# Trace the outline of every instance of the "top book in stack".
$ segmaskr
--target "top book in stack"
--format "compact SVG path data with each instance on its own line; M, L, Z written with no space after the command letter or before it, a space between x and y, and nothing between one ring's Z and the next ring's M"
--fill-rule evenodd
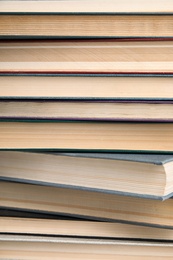
M173 9L173 2L170 0L161 1L163 0L131 0L130 2L127 0L109 0L105 1L101 0L97 0L93 1L89 0L77 1L73 0L67 1L32 1L28 0L24 1L1 1L0 6L0 38L11 38L48 37L90 37L94 38L101 37L124 37L128 38L139 37L172 37L173 33L173 21L172 17Z

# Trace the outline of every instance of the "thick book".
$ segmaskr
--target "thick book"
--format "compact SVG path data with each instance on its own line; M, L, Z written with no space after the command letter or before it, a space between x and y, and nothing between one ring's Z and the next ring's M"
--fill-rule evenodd
M160 122L173 122L173 101L157 100L151 100L153 101L145 100L138 101L132 100L125 100L127 101L117 100L112 101L110 100L69 100L42 100L24 99L14 100L5 99L0 101L0 119L9 119L20 121L27 119L34 120L67 120L71 121L75 120L82 121L133 121Z
M164 259L169 260L173 257L173 244L171 241L166 243L164 242L159 242L145 241L145 242L129 240L125 240L97 238L84 238L58 237L46 236L14 235L5 235L1 234L0 237L0 246L1 258L4 259L17 260L15 259L29 260L38 260L42 259L47 260L51 259L74 260L78 259L91 260L98 260L96 259L105 260L113 260L117 259L122 260L142 259L153 260L160 260Z
M135 101L141 101L145 100L150 101L173 101L173 90L172 86L173 82L173 75L148 75L138 74L134 75L116 74L54 74L33 74L29 75L16 73L10 76L5 74L0 74L1 88L0 99L31 99L43 101L46 100L59 100L66 101L64 100L100 101L119 101L123 100L128 101L130 100Z
M15 181L25 183L29 183L69 188L108 193L135 196L163 200L173 196L172 178L173 164L173 155L151 154L144 154L92 153L34 153L7 151L0 151L0 180Z
M44 122L40 121L36 122L14 122L11 118L11 122L0 122L0 150L9 149L34 149L43 150L76 151L108 151L143 152L164 152L173 153L173 148L172 144L173 140L173 123L151 123L105 122L72 122L52 121Z
M130 1L126 0L121 1L115 0L111 0L105 1L101 0L92 1L90 0L78 1L7 1L1 1L0 20L0 34L1 38L25 38L42 37L46 38L65 37L125 37L172 37L173 33L172 26L173 3L169 0L162 1L160 0L141 0L143 1L134 0Z
M85 220L86 219L80 220L74 218L70 220L66 219L62 216L59 216L59 219L32 218L24 217L10 217L0 217L0 234L15 234L21 235L28 234L26 235L58 236L75 237L106 238L140 240L140 241L149 240L156 240L169 241L173 240L173 230L171 229L154 227L150 227L138 225L134 225L121 223L108 222ZM19 216L21 212L20 210Z
M134 41L112 40L105 40L68 40L64 41L60 40L48 41L1 41L0 46L0 73L127 73L144 73L171 74L173 71L173 40L165 41Z
M123 196L115 194L98 193L98 192L65 188L36 185L13 182L0 181L0 187L1 192L0 197L0 207L17 210L23 210L55 214L86 218L94 220L108 221L112 222L116 221L122 223L140 224L143 225L163 227L173 229L173 199L169 199L163 202L161 201L129 196Z

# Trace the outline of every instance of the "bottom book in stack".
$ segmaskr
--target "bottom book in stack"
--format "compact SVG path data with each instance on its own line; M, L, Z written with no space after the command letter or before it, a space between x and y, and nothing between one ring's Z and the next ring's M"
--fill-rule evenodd
M39 259L61 259L65 260L70 259L97 259L106 260L104 259L112 260L116 259L125 260L133 260L142 259L155 260L172 259L173 255L173 243L169 242L168 243L162 242L131 241L127 240L122 241L120 240L105 239L79 238L57 237L42 236L38 237L38 236L1 235L0 240L1 243L0 248L2 249L1 254L2 259L20 259L24 260L32 259L34 260Z

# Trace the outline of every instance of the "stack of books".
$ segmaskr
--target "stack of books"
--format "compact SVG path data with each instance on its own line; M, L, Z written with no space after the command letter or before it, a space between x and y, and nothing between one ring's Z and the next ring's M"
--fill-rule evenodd
M2 259L132 259L172 259L173 255L173 180L172 174L173 170L173 43L173 5L170 1L152 0L113 1L91 0L75 1L28 1L5 0L0 2L0 78L1 82L0 103L0 252Z

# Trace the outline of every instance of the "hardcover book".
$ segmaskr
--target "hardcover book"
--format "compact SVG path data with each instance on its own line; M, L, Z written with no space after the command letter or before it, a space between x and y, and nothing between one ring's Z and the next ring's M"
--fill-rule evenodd
M75 37L130 37L172 37L173 33L172 26L172 21L173 5L171 0L164 0L164 4L162 0L152 0L152 2L148 0L133 0L129 2L128 0L107 0L106 2L102 0L97 0L93 1L89 0L79 1L74 0L70 1L7 1L1 1L0 20L0 32L1 38L32 38L36 38Z
M14 260L19 259L26 260L30 259L33 260L46 259L44 260L55 259L70 260L77 259L92 260L96 259L105 260L105 258L109 260L113 260L117 258L121 260L141 259L154 260L160 260L164 259L168 260L172 258L173 254L173 243L171 242L163 243L165 242L153 242L149 241L141 242L142 241L125 240L101 239L85 238L57 237L45 236L13 235L0 235L0 244L1 258Z
M124 101L118 100L114 101L108 100L100 101L102 100L94 100L90 101L84 100L36 100L31 99L19 100L11 100L8 99L4 100L0 100L0 119L14 120L21 121L28 119L29 120L67 120L71 121L75 120L82 121L129 121L164 122L173 122L173 101L158 100L151 100L153 101L146 100L140 101L128 100Z
M1 192L0 199L0 207L17 210L25 210L54 214L80 217L88 219L105 221L136 224L169 228L173 229L173 200L169 199L163 202L161 201L129 196L123 196L115 194L109 194L90 191L56 187L10 182L0 181L0 188Z
M173 79L172 75L148 75L138 74L134 75L118 74L51 74L18 74L18 73L11 76L4 74L0 74L1 88L0 99L18 100L22 99L39 101L58 100L65 101L69 100L73 101L77 100L86 101L124 101L149 101L164 102L173 100L173 87L172 89Z
M0 44L0 73L79 73L124 73L129 74L142 73L171 74L173 71L173 40L161 41L134 41L112 40L66 40L43 41L39 41L2 41Z
M103 152L104 151L120 151L131 152L129 151L138 152L164 152L173 153L173 148L172 144L173 140L173 123L138 123L130 122L132 123L124 122L71 122L54 121L34 122L14 122L11 119L10 122L0 122L0 149L25 149L49 150L70 151L88 151L92 152L97 151Z
M27 215L32 215L33 213L27 213L24 217L0 217L0 234L14 235L18 234L19 235L28 234L26 235L51 236L58 236L91 238L100 238L125 239L138 240L142 241L149 240L154 240L158 241L161 240L167 242L173 240L173 229L150 227L144 226L110 222L94 221L90 220L73 218L69 219L62 216L57 216L58 219L45 219L44 216L46 214L39 214L40 218L27 217ZM23 212L19 211L17 215L22 215ZM54 217L56 218L56 215Z
M49 186L66 187L74 189L93 191L116 194L135 196L163 200L173 196L172 176L173 166L173 155L153 154L141 154L95 153L35 153L7 151L4 151L0 153L0 180L8 180L26 183L40 184Z

